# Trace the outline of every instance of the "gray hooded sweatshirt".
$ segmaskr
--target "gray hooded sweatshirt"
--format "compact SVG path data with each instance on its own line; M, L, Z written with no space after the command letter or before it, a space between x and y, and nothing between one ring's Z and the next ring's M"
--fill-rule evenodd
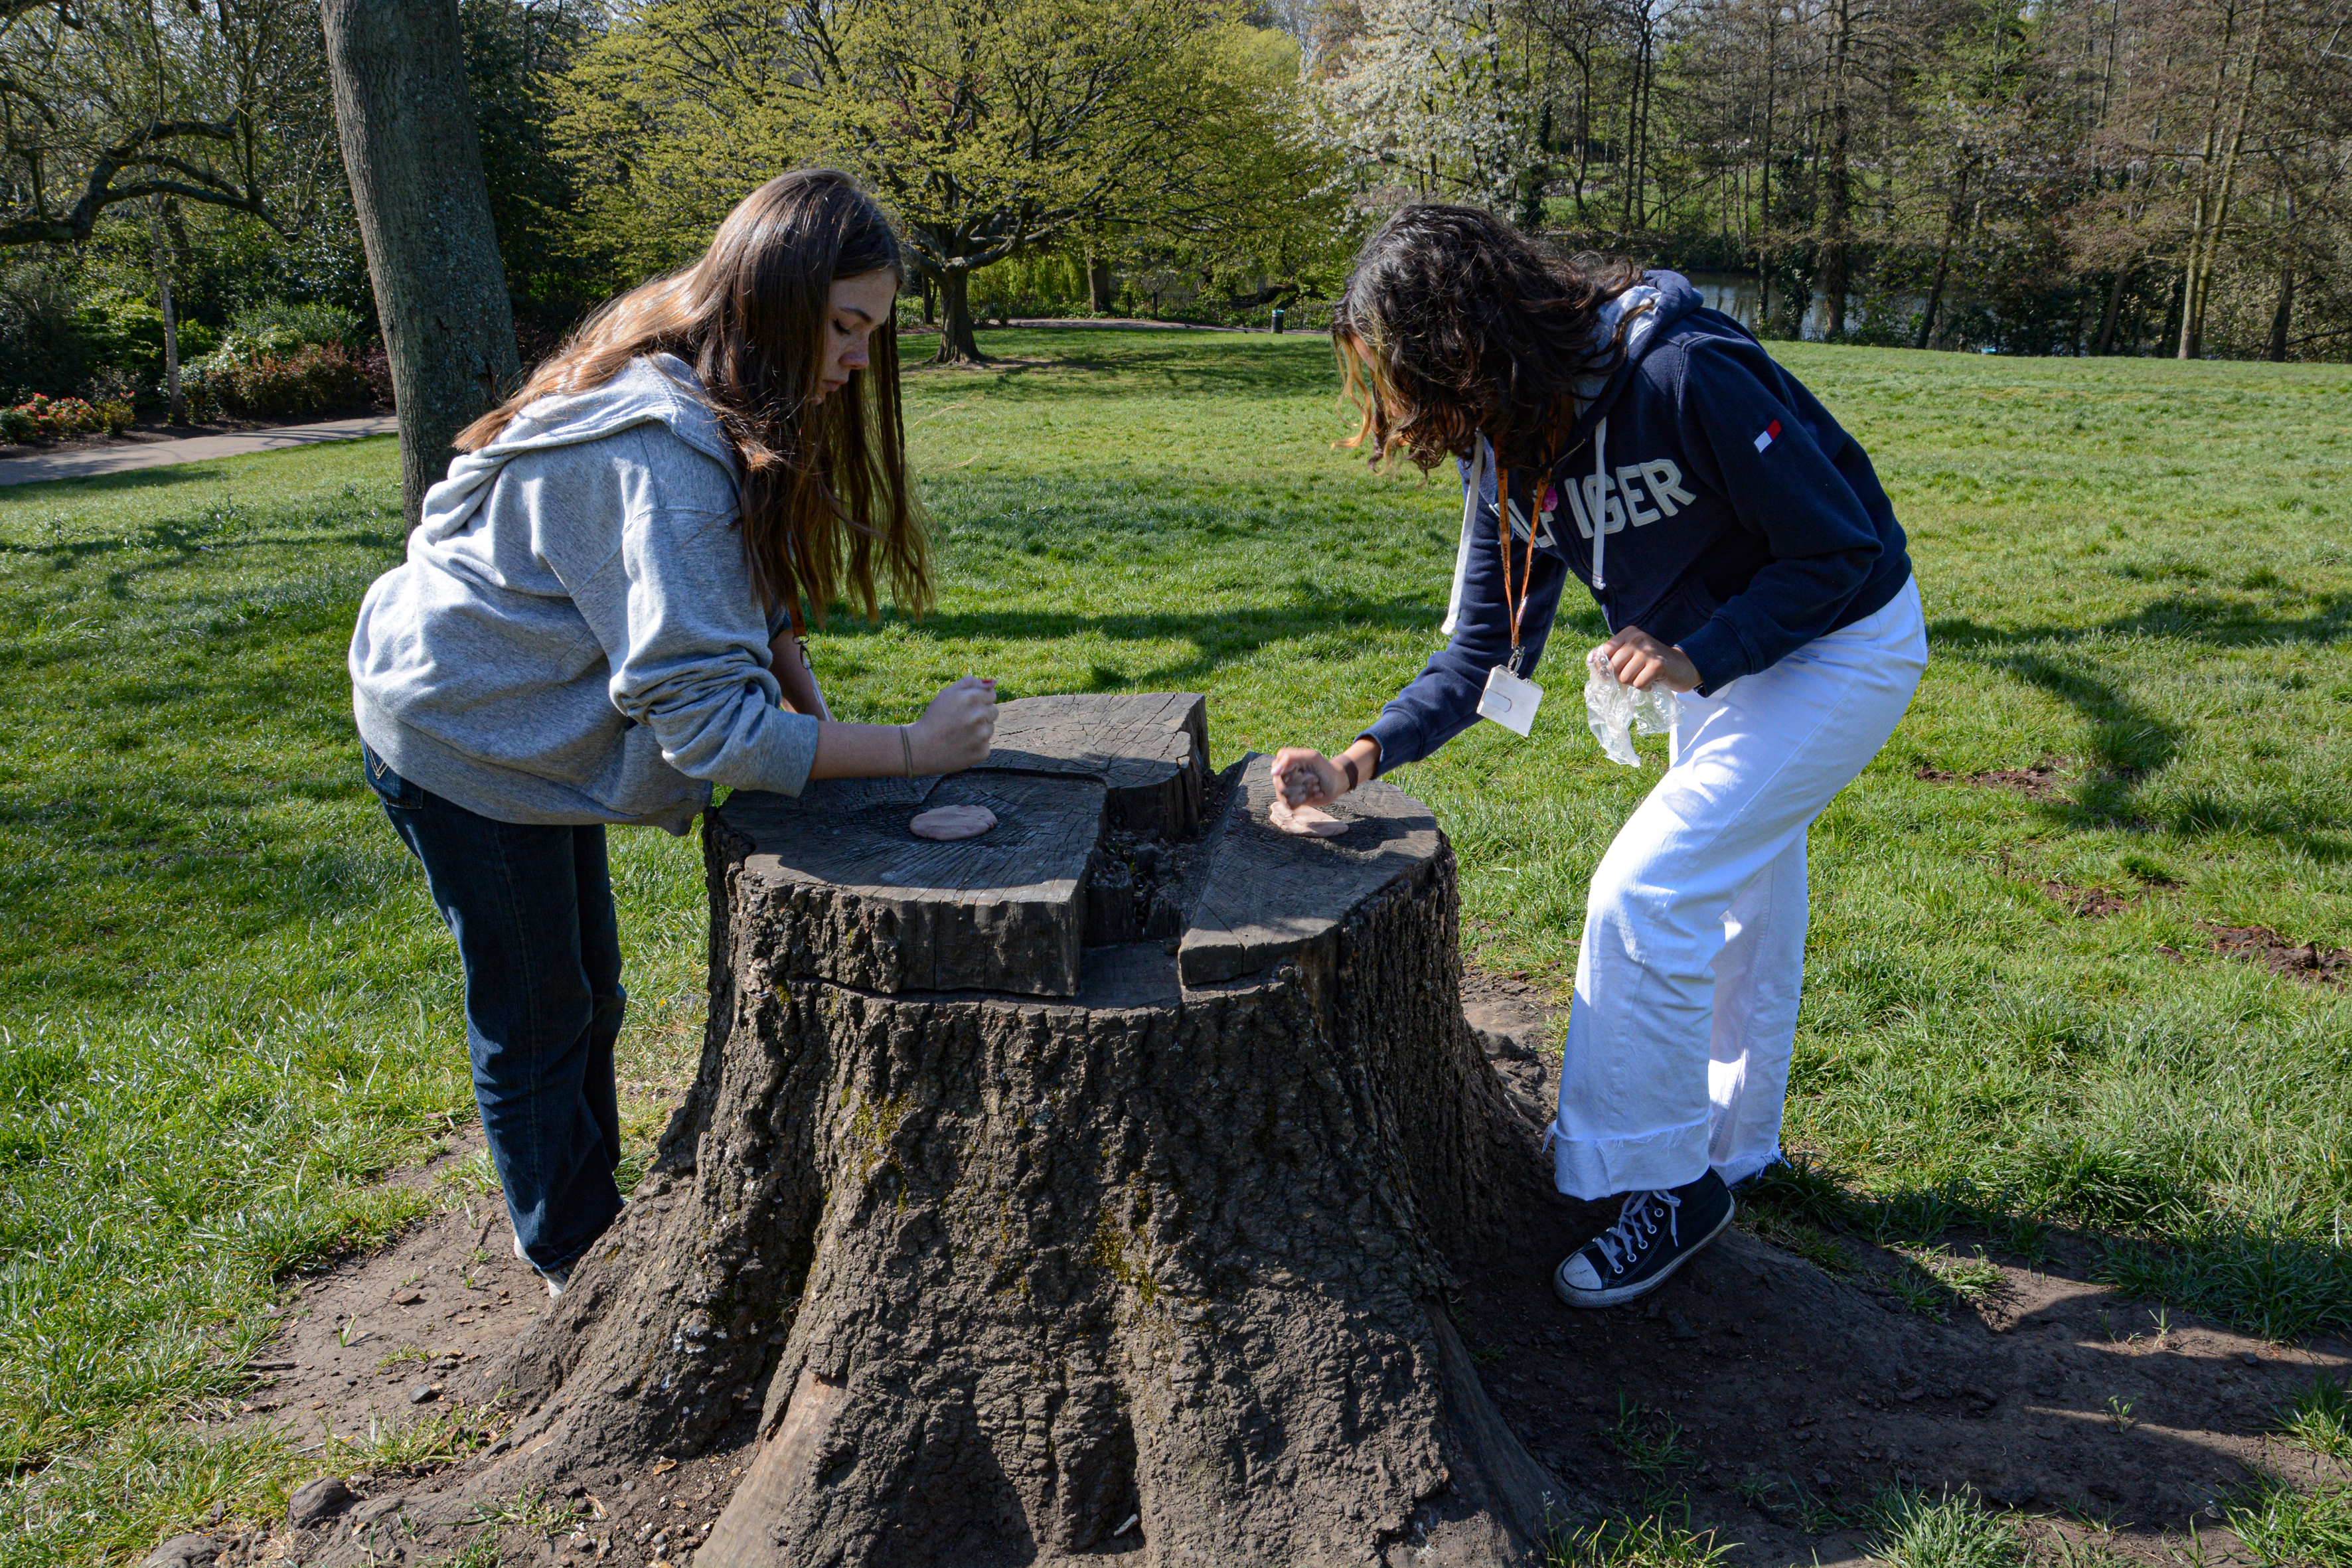
M818 721L783 710L768 647L784 612L762 613L742 554L736 461L687 363L666 353L635 360L604 387L531 402L492 445L456 458L446 479L429 491L404 563L373 584L360 610L348 659L361 737L401 776L477 814L525 824L648 823L682 834L718 784L798 795L814 763Z

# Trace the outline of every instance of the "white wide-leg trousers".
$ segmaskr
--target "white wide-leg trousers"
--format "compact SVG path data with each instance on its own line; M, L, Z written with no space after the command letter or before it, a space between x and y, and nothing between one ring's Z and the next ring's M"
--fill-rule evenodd
M1810 824L1884 746L1908 704L1927 660L1924 616L1915 583L1878 612L1717 691L1679 698L1669 769L1611 844L1592 879L1550 1142L1559 1190L1583 1200L1685 1184L1713 1167L1729 1183L1755 1173L1775 1160L1801 994L1808 915L1806 838Z

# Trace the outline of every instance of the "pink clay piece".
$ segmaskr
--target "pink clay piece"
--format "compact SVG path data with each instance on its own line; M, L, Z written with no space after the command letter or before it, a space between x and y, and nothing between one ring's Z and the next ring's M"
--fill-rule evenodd
M998 820L993 812L984 806L971 805L949 805L924 812L914 816L909 825L910 831L917 837L936 841L955 841L978 837L996 826Z
M1342 835L1349 829L1349 823L1315 806L1286 807L1277 799L1270 809L1269 821L1279 830L1291 835L1331 837Z

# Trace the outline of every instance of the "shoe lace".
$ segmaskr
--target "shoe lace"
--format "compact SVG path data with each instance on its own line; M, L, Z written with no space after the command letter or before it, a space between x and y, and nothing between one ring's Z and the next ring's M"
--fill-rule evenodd
M1622 1205L1618 1221L1592 1242L1610 1266L1612 1274L1623 1272L1626 1264L1638 1258L1658 1231L1657 1219L1664 1218L1671 1244L1678 1245L1678 1211L1681 1200L1671 1192L1661 1190L1629 1194ZM1654 1215L1650 1207L1653 1202L1662 1206Z

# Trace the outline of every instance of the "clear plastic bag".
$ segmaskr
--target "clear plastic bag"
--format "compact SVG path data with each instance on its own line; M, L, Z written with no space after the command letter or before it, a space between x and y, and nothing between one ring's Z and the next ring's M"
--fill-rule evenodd
M1588 679L1585 690L1589 725L1605 754L1621 764L1638 766L1642 762L1633 744L1633 734L1661 735L1671 731L1675 716L1675 697L1664 687L1654 685L1647 691L1636 690L1622 684L1596 653L1588 658Z

